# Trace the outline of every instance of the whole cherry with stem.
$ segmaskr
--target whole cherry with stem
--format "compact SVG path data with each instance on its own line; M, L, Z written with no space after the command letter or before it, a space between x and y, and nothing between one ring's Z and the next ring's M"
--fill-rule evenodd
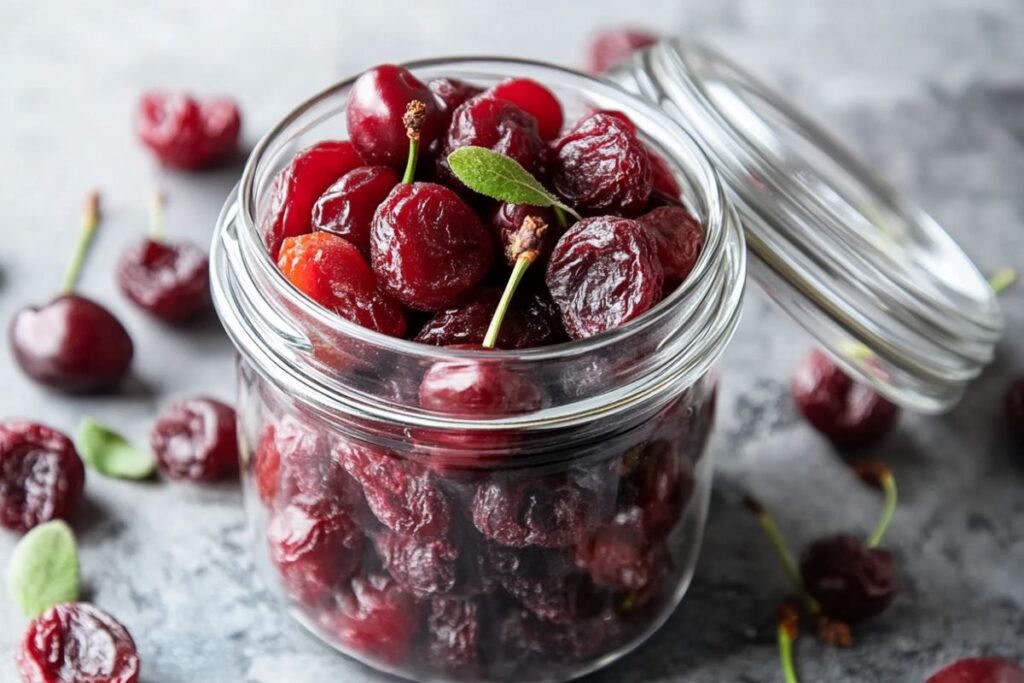
M66 274L60 295L44 305L26 307L16 312L9 329L9 340L17 362L24 372L35 381L65 391L86 392L109 388L127 374L134 352L132 340L121 322L104 306L76 293L81 271L99 223L99 194L92 191L87 199L83 216L83 225L71 264Z
M513 297L527 270L540 256L541 241L549 228L540 217L526 215L520 228L511 238L507 250L507 257L514 262L512 271L484 338L482 345L488 349L496 346L504 319ZM564 214L559 214L560 220L564 220Z

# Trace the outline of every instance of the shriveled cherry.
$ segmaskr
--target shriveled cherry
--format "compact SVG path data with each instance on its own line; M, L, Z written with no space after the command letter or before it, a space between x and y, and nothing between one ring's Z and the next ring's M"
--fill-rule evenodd
M241 118L237 103L231 98L219 97L198 101L187 93L175 91L151 91L143 96L139 105L136 127L140 139L164 165L188 170L207 167L231 155L237 146L241 125Z
M164 321L177 322L191 317L209 307L210 301L208 259L204 251L197 246L187 242L172 243L151 239L146 239L124 251L118 266L117 275L118 285L125 296L143 310Z
M475 290L460 305L438 311L422 327L416 337L416 341L437 346L445 346L482 343L501 296L501 291L492 287L482 287ZM523 291L518 293L505 317L497 343L499 349L519 349L543 346L565 341L566 337L559 318L559 312L545 290L539 288L533 291Z
M838 535L816 540L805 550L800 563L800 572L808 593L820 603L826 615L852 623L868 619L885 611L893 600L896 590L895 570L891 554L884 549L868 547L861 539L846 535Z
M569 132L554 143L551 158L551 175L554 188L571 205L582 212L636 215L642 211L650 198L653 186L653 171L647 148L627 124L617 117L598 112L586 116L577 122Z
M660 39L658 35L644 30L628 29L612 29L600 33L592 40L587 53L587 69L593 73L600 74L621 63L634 52L654 44Z
M272 506L286 503L297 495L313 499L323 497L340 503L351 501L358 487L348 476L330 450L329 441L325 433L293 415L287 414L264 428L255 451L253 469L258 492L264 503Z
M319 197L336 181L347 173L365 164L351 141L327 140L316 144L296 154L288 165L278 173L271 188L270 204L260 223L261 232L269 253L276 260L282 243L287 238L312 232L312 210Z
M1007 396L1006 404L1008 420L1012 429L1017 436L1021 443L1024 443L1024 379L1018 379L1011 386Z
M899 414L898 407L867 386L856 382L848 376L822 351L815 350L801 364L794 375L792 391L795 402L802 413L812 426L831 440L837 447L850 449L864 447L880 439L891 429Z
M336 609L325 614L322 620L325 628L336 636L344 646L365 654L377 657L389 663L396 663L403 660L409 652L418 629L419 611L412 597L400 588L394 580L382 575L373 574L351 580L350 587L338 594Z
M55 519L69 519L83 496L85 473L84 466L71 440L59 431L40 424L21 420L8 420L0 424L0 525L13 531L26 532L39 524Z
M277 262L284 276L301 291L321 305L342 317L367 328L392 336L401 337L405 334L406 324L402 307L378 288L374 273L356 247L341 237L325 232L318 232L285 239Z
M562 108L558 99L548 88L533 80L525 78L511 78L493 87L486 93L492 97L507 100L517 105L536 119L539 133L544 140L554 139L560 133L564 119Z
M598 528L592 535L575 547L577 564L586 570L595 584L617 590L642 592L648 589L657 579L662 568L656 548L649 537L644 525L644 514L642 510L634 507L616 514L610 522Z
M1012 661L998 657L974 657L959 660L945 667L928 678L926 683L1024 683L1024 668Z
M664 276L656 242L646 227L635 220L607 216L585 219L572 226L558 241L548 265L545 279L554 301L559 309L566 332L574 339L581 339L621 326L652 308L661 300Z
M348 93L346 112L349 134L353 143L368 164L389 166L399 171L405 164L409 143L403 118L408 104L415 99L425 104L423 125L420 134L421 145L427 146L442 134L445 118L430 89L404 68L396 65L384 64L368 70L357 79Z
M478 663L479 649L482 639L479 609L473 601L444 597L435 597L430 601L427 617L427 656L432 665L443 670L458 673L467 673L473 671Z
M658 256L665 274L666 288L672 288L685 280L696 264L703 246L704 238L700 224L683 206L664 206L653 209L638 220L647 227L657 243Z
M645 144L652 167L653 186L652 201L660 193L662 199L673 201L678 201L682 194L682 189L666 159ZM629 131L636 135L638 130L634 122L624 112L612 110L597 110L593 109L588 112L588 116L594 113L600 113L614 117L621 121Z
M385 529L374 537L374 541L377 552L385 568L404 590L418 598L423 598L450 593L456 586L459 555L459 549L447 536L433 539L422 540Z
M358 248L365 258L370 258L370 231L374 213L401 178L388 166L363 166L349 172L328 188L313 207L312 224L314 230L329 232L344 238Z
M565 624L571 622L588 610L593 597L591 588L576 569L571 554L561 549L550 549L531 547L521 549L491 544L486 550L487 561L502 588L519 603L541 619L549 622Z
M571 546L578 542L591 526L594 501L589 492L561 476L551 476L543 478L526 477L509 481L494 480L482 483L477 489L472 505L472 519L478 530L488 538L502 544L520 548L532 545L554 548Z
M189 398L176 402L163 412L154 425L150 437L151 446L161 472L172 478L193 481L211 481L238 472L238 446L235 411L231 406L211 398L199 396Z
M663 440L657 441L632 449L622 458L618 466L618 473L621 477L618 501L620 509L640 508L645 535L657 540L663 540L678 523L693 489L694 482L690 468L683 467L683 461L674 451L673 443Z
M599 653L608 651L611 644L620 638L624 630L624 624L612 610L604 610L575 620L566 624L559 624L543 621L527 610L512 610L502 621L499 627L499 640L502 646L522 657L536 658L546 661L572 661L587 660Z
M134 640L124 626L107 612L87 603L66 603L52 607L34 619L29 625L16 656L19 673L25 683L137 683L139 679L140 660Z
M462 80L450 78L440 78L429 81L427 85L434 95L446 116L446 120L449 121L454 110L469 99L483 92L482 88Z
M425 311L436 311L454 305L488 274L494 259L493 246L490 235L475 213L452 191L441 185L417 182L397 186L376 211L371 231L372 266L382 288L395 299L412 308Z

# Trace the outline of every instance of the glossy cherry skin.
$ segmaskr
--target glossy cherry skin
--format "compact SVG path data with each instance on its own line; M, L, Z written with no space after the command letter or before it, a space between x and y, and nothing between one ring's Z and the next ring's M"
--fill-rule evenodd
M424 311L436 311L455 304L486 276L494 261L493 245L489 232L471 208L451 190L439 184L417 182L399 185L380 206L374 217L370 241L373 269L383 290L408 307Z
M503 291L494 287L482 287L474 290L459 305L436 312L422 327L415 338L418 342L439 346L447 346L467 344L481 345ZM497 348L516 349L539 347L566 341L567 337L562 327L557 309L547 293L542 287L532 290L518 291L505 317L498 337Z
M682 206L663 206L654 209L640 217L639 221L648 228L657 243L659 259L664 271L666 289L673 289L685 280L696 264L703 247L704 239L703 232L699 222Z
M140 660L135 643L126 628L109 614L87 603L66 603L50 608L32 621L29 625L16 656L19 673L25 683L139 683Z
M208 308L210 304L208 258L201 249L190 243L175 244L147 239L125 251L120 260L117 272L117 282L124 295L141 309L166 322L174 323L187 319Z
M153 91L144 95L139 105L136 126L139 137L164 165L182 169L196 169L209 166L231 155L237 146L241 125L239 108L233 99L221 97L198 101L186 93L170 91Z
M82 499L84 487L85 469L71 440L62 433L41 424L20 420L10 420L0 423L0 526L19 532L25 532L42 523L55 519L69 519Z
M312 225L314 230L333 233L345 239L358 248L365 258L370 259L370 231L375 211L401 179L394 170L385 166L364 166L350 171L333 184L317 201L313 208Z
M238 447L235 410L230 406L209 397L193 397L176 402L161 414L154 425L150 437L150 444L161 472L171 478L197 482L214 480L238 472Z
M926 683L1024 683L1024 668L1012 661L996 657L976 657L959 660L945 667L928 678Z
M276 176L271 189L270 205L260 221L260 229L269 253L276 260L282 243L287 238L312 232L312 211L316 202L332 184L347 173L366 164L350 141L334 141L328 140L316 144L296 154L289 164Z
M17 312L9 329L9 338L16 360L24 372L37 382L68 392L90 392L110 388L126 375L130 367L134 351L132 340L123 325L109 310L92 300L76 294L59 296L43 306L24 308Z
M416 99L425 105L424 121L420 133L420 145L425 148L443 132L445 117L430 89L403 67L386 64L367 70L354 83L348 94L346 112L349 134L352 142L368 164L389 166L397 170L404 169L409 151L409 140L403 118L409 103Z
M892 556L888 551L878 548L868 548L860 538L844 535L838 535L821 539L809 545L801 558L800 572L807 590L821 605L827 616L854 623L876 616L886 610L893 600L896 590L895 570Z
M823 352L816 350L803 361L794 376L792 390L795 402L806 419L820 432L830 439L837 447L851 449L864 447L879 440L892 428L899 414L898 408L871 388L856 382L848 376Z
M587 59L587 69L593 73L600 74L619 64L629 57L632 53L658 42L659 38L656 34L642 30L620 29L615 29L602 32L594 37L588 50Z
M505 81L491 88L488 93L491 97L508 100L535 117L541 137L546 140L551 140L557 137L565 120L560 102L550 90L536 81L524 78L513 78Z
M1011 386L1008 392L1006 404L1008 421L1020 443L1024 444L1024 379L1018 379Z
M677 202L682 195L682 189L671 168L667 161L645 143L645 147L652 167L653 189L652 201L657 196L668 201ZM634 122L623 112L612 110L592 110L587 114L600 113L614 117L621 121L635 136L639 131Z

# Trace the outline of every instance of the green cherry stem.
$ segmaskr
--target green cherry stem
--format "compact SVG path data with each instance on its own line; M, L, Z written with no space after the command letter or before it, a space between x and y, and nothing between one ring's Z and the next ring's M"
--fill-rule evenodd
M768 538L787 576L798 592L812 614L818 614L821 610L821 606L807 591L795 562L775 521L764 505L756 499L749 495L744 497L744 506L755 515Z
M866 541L867 547L874 548L879 546L892 523L898 503L898 491L894 477L890 469L884 464L872 461L855 464L854 470L864 483L872 487L883 491L885 498L883 514L874 530Z
M150 202L150 229L149 236L152 241L157 242L161 242L163 238L165 228L164 217L165 196L159 191L153 193Z
M777 628L777 638L780 660L784 676L785 683L798 683L793 657L793 644L798 637L798 623L799 619L797 607L791 602L785 602L779 609Z
M411 184L414 178L417 164L421 130L425 119L426 111L426 104L419 100L412 100L408 104L402 119L409 141L409 151L406 166L402 180L402 184Z
M513 297L529 266L538 258L541 239L548 228L545 222L537 217L527 215L520 228L511 238L507 252L508 257L515 260L513 269L490 323L482 343L485 348L495 348L504 319Z
M560 227L564 230L564 229L568 227L568 218L564 209L563 209L557 205L553 205L552 209L553 208Z
M1000 269L989 278L989 285L995 293L1000 293L1012 285L1017 280L1017 274L1015 270L1008 267Z
M87 197L82 217L82 226L71 262L63 280L62 293L68 295L74 293L78 283L83 265L99 223L99 193L93 190Z

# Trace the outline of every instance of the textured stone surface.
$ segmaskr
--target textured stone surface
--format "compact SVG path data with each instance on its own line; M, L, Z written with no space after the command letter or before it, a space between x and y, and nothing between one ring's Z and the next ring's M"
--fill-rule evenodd
M1024 15L1018 0L771 2L752 0L614 2L603 0L488 2L296 2L267 13L248 1L0 3L0 206L3 210L0 256L0 319L6 321L20 303L45 298L56 288L71 250L81 194L94 185L103 189L107 217L82 285L120 313L138 341L137 381L120 397L57 399L18 376L6 351L0 365L0 416L29 416L72 431L83 413L109 421L142 443L155 411L185 393L201 390L226 399L232 395L232 350L213 318L182 332L158 327L129 307L113 288L112 266L122 246L145 231L147 193L158 183L169 193L169 232L205 242L238 168L193 176L159 173L131 136L131 112L140 90L159 83L236 94L244 105L246 138L251 142L299 99L373 62L458 53L504 53L577 63L584 38L598 26L630 22L700 35L787 92L853 145L872 164L928 207L985 270L1023 262L1024 166ZM856 650L827 650L805 639L797 649L805 681L921 681L941 663L968 654L993 652L1024 661L1024 457L1006 438L1001 405L1009 374L1024 373L1024 287L1003 295L1010 329L997 361L952 413L941 418L907 417L879 451L894 465L905 498L890 537L901 567L902 591L889 615L858 630ZM594 681L770 682L780 680L770 620L786 585L757 529L737 503L742 491L753 490L774 508L795 546L829 530L870 528L878 509L876 497L857 486L829 448L797 418L788 396L787 376L811 342L752 290L741 329L723 363L724 381L716 451L719 466L705 548L691 593L667 626L644 647ZM340 658L307 637L275 607L253 573L236 485L125 484L92 476L87 483L88 509L77 523L87 596L125 621L140 643L145 680L162 683L375 681L384 679ZM0 681L16 679L11 652L25 625L7 596L0 597ZM5 563L15 539L0 533L0 563Z

